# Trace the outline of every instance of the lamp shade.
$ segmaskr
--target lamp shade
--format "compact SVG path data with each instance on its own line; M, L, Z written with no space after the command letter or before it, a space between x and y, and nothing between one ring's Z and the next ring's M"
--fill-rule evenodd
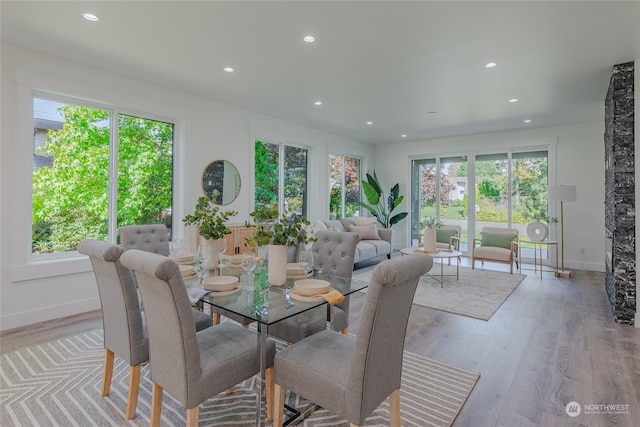
M548 189L548 201L555 202L561 202L576 201L576 185L560 185L558 186L550 186Z

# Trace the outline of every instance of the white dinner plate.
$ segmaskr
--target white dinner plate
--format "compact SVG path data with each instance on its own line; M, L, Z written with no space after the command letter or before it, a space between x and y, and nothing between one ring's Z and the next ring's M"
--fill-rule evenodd
M232 290L237 286L239 281L238 277L234 276L214 276L205 278L202 282L204 288L210 291L218 292L222 292Z
M322 294L327 293L331 289L329 281L318 279L310 278L308 279L304 279L298 280L294 283L294 287L299 294L302 295L307 294L307 296L311 295Z
M193 266L189 265L179 265L179 269L183 277L186 276L192 275L192 273L195 273Z
M242 262L242 255L226 255L222 258L228 260L230 264L232 264L240 266Z
M235 288L227 291L211 291L208 296L217 297L226 296L235 294L241 291L242 288L240 283L237 283Z

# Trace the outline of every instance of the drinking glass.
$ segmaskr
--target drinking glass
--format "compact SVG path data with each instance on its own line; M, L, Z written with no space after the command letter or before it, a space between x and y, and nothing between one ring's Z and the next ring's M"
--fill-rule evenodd
M218 256L219 261L218 268L219 268L221 272L225 265L223 262L222 257L225 252L227 248L227 243L226 239L219 239L218 244L218 248L219 258Z
M179 257L182 253L184 249L183 239L173 239L172 243L171 244L171 251L175 258L176 262L179 261Z
M244 271L248 273L248 285L249 289L253 288L252 277L252 273L255 269L257 264L255 254L245 253L242 257L242 267Z
M299 252L298 257L298 263L300 267L303 271L306 279L308 273L312 270L314 263L313 254L311 250L304 249Z
M205 267L205 265L212 255L210 246L207 244L202 244L198 247L197 254L197 259L200 264L201 270L201 278L203 279L208 277L208 271Z

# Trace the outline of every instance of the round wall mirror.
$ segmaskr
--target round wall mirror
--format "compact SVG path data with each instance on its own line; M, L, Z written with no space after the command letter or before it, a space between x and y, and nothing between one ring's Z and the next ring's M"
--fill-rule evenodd
M224 160L217 160L210 163L204 170L202 176L202 186L204 194L211 199L214 204L219 205L227 205L233 202L239 194L241 185L240 176L238 170L231 162Z

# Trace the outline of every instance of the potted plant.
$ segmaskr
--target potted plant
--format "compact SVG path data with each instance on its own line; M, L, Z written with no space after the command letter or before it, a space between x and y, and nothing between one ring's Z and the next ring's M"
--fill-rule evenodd
M361 201L358 204L368 210L384 228L389 228L407 216L408 212L402 212L392 216L392 212L398 207L405 197L399 195L399 184L397 183L392 187L386 200L382 188L374 169L373 175L366 174L367 180L363 180L362 185L368 204Z
M278 210L277 206L266 206L249 214L258 222L253 226L257 229L255 235L245 241L245 245L250 246L258 246L269 245L268 256L268 277L269 283L278 286L284 284L286 279L287 247L299 244L305 244L314 241L314 237L302 232L303 228L311 224L307 219L292 214L290 210L286 210L282 215L278 216ZM252 226L250 223L245 225Z
M234 210L223 211L212 203L212 200L204 196L200 196L197 201L194 214L190 215L186 215L183 219L184 225L192 225L197 227L199 233L210 247L212 256L206 263L204 269L214 269L218 263L217 257L218 251L218 240L223 239L225 235L230 234L231 230L226 226L226 222L232 217L239 213Z

